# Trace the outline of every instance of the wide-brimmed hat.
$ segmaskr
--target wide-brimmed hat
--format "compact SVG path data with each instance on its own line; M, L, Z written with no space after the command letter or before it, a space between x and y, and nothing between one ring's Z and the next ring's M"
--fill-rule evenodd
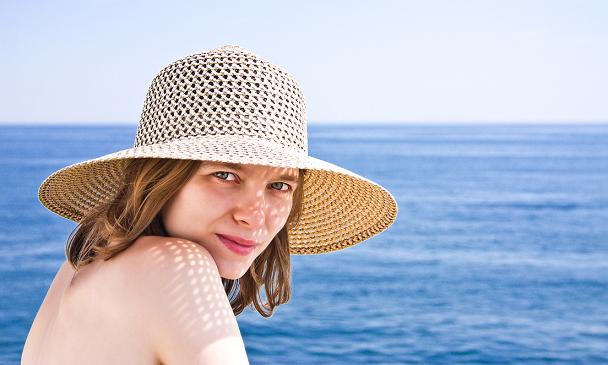
M133 147L64 167L47 177L39 188L39 199L46 208L65 218L79 222L88 210L112 199L118 191L125 160L136 158L161 158L202 160L306 169L303 187L302 213L298 224L289 228L290 253L295 254L316 254L339 250L361 242L385 230L396 220L398 206L392 194L377 183L339 166L308 155L307 123L304 97L297 81L282 68L239 46L227 45L213 50L184 57L163 68L154 78L146 96Z

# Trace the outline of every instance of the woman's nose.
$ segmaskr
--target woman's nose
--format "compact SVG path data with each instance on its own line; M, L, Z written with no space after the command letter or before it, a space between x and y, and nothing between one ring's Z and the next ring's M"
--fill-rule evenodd
M265 203L264 194L259 191L255 192L251 191L247 194L245 194L241 197L242 201L238 203L238 206L234 214L236 220L243 223L248 224L252 228L258 228L264 225L265 221Z

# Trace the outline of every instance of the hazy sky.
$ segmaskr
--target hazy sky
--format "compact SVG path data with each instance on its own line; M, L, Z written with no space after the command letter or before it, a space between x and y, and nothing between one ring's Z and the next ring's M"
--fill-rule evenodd
M283 67L296 77L304 91L310 123L327 121L482 122L585 122L608 121L608 1L429 1L214 1L36 1L0 1L0 122L137 122L149 84L160 69L177 59L228 44L237 44Z

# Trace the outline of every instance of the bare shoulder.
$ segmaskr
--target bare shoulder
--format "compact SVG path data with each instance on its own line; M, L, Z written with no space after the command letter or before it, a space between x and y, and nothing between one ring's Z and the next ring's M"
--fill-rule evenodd
M131 251L125 258L132 267L130 285L125 286L132 294L132 305L139 310L134 312L142 331L148 335L160 361L164 364L217 364L248 364L245 348L237 322L227 297L216 265L210 253L202 246L192 241L167 237L150 236L140 238Z
M203 266L207 269L203 272L211 275L216 273L219 281L219 274L213 258L207 249L200 245L189 240L177 238L157 236L145 236L138 239L128 251L127 257L134 269L141 270L148 274L151 269L159 270L164 269L171 269L171 271L189 266Z

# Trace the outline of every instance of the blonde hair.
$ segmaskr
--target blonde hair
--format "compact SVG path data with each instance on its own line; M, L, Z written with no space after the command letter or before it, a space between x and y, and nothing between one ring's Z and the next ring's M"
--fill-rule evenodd
M160 217L160 210L165 204L195 173L203 161L153 158L127 159L122 182L114 199L87 212L70 236L66 245L66 256L75 271L97 259L109 260L129 248L140 236L168 236ZM299 220L301 213L301 204L303 197L303 184L305 169L299 169L299 183L294 192L291 210L285 225L273 239L271 243L254 261L247 272L240 279L221 279L235 315L239 314L247 307L254 307L263 317L270 317L276 307L289 301L291 293L291 280L288 228ZM263 284L267 301L263 302L260 296L260 289ZM118 243L108 248L109 241Z

